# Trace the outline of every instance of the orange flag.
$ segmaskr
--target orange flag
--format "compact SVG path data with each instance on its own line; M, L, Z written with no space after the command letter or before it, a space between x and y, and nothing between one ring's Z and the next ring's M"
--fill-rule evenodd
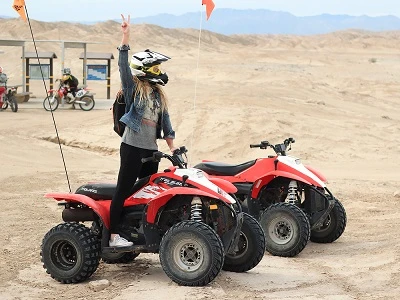
M206 10L207 20L208 20L215 6L215 5L212 0L202 0L202 5L206 5Z
M21 18L25 21L27 21L27 19L25 9L25 0L14 0L14 5L13 3L12 8L16 11L17 11Z

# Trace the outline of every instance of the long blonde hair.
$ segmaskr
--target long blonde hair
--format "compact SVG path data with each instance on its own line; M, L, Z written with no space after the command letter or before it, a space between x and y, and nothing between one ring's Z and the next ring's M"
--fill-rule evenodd
M139 103L143 102L142 101L150 98L150 94L152 93L154 89L159 93L161 102L161 111L168 110L168 103L166 95L163 89L160 85L156 84L150 84L148 81L139 79L135 76L133 76L136 86L135 95L134 93L134 97L135 99L138 94L139 96Z

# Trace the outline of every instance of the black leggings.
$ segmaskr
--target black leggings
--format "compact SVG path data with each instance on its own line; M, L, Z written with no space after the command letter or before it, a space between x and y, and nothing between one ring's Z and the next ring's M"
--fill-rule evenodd
M151 150L139 148L122 143L121 142L120 151L120 166L116 190L110 206L110 233L117 233L116 229L119 223L125 199L130 196L129 194L137 179L139 179L154 174L158 171L158 162L147 162L143 164L140 159L150 157L157 150Z

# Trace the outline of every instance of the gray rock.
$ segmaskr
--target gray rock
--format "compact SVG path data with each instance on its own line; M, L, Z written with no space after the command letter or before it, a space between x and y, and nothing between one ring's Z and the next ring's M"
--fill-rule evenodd
M91 281L89 284L90 289L91 289L96 292L103 290L109 286L111 285L110 281L109 281L105 279L101 279L103 280Z

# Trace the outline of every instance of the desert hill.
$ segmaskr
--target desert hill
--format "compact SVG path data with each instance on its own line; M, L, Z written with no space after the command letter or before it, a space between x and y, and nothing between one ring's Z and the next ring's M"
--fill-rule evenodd
M228 128L240 118L241 132L250 132L243 143L247 144L275 130L268 125L261 134L259 121L266 118L281 130L280 135L303 133L313 139L316 133L314 128L302 125L313 110L321 112L312 124L323 130L336 117L344 120L337 124L342 129L356 125L352 122L368 120L367 125L358 128L367 139L372 138L368 133L375 123L383 122L381 130L398 130L396 123L399 91L398 45L400 41L400 32L371 32L356 30L311 36L271 35L239 35L227 36L207 31L202 32L199 50L199 31L191 29L168 29L153 25L132 25L131 48L138 51L149 47L173 57L164 67L171 79L166 88L173 106L179 113L177 117L182 123L195 108L196 120L199 112L210 119L208 109L218 114L217 121L224 117ZM32 21L32 29L36 40L50 40L86 41L100 43L88 45L88 52L111 52L118 58L116 47L120 44L119 22L110 21L89 25L62 22L52 23ZM20 79L20 49L13 47L2 47L1 63L11 77L10 81L17 83ZM18 19L2 19L0 23L3 39L30 39L30 32L27 24ZM70 66L74 73L81 77L82 61L78 59L82 49L66 49L65 65ZM59 58L55 60L55 71L60 67L60 46L54 42L37 42L38 51L54 51ZM119 89L119 76L116 58L112 63L112 95ZM31 81L31 91L39 98L44 97L43 82ZM89 81L88 85L96 92L99 98L105 97L105 84ZM343 133L334 130L329 138L347 143L351 138L345 139ZM236 157L237 150L223 149L224 156ZM208 139L218 144L218 137L213 136L211 127ZM26 51L34 51L33 43L28 42ZM223 109L222 116L216 108ZM231 132L232 137L237 135Z
M138 24L132 26L131 48L135 51L151 48L171 56L173 60L165 66L178 81L193 82L194 71L197 67L199 53L199 82L211 81L218 82L218 76L214 76L203 69L210 65L224 64L227 68L234 68L233 72L240 71L241 67L233 66L244 64L248 59L252 64L243 67L259 71L266 67L264 64L284 58L287 64L291 62L291 53L301 56L305 53L303 64L332 64L331 59L326 55L322 58L313 54L326 49L328 53L341 51L355 53L369 51L372 60L382 51L396 53L400 38L400 31L378 33L358 30L351 30L320 35L308 36L278 35L236 35L228 36L203 30L199 50L199 30L189 29L168 29L153 25ZM60 70L61 48L57 40L94 42L88 45L87 52L106 52L113 53L116 58L118 53L116 48L120 43L119 23L112 21L103 22L90 25L62 22L51 23L32 20L32 31L36 41L54 41L36 43L39 52L44 51L55 52L58 57L54 62L55 71ZM26 51L35 51L32 41L31 33L27 24L18 19L0 19L0 25L2 29L1 39L26 40ZM18 47L0 47L4 54L0 55L1 62L13 84L20 84L20 62L21 52ZM82 60L78 59L84 49L65 49L65 66L69 66L80 79L82 75ZM112 77L113 94L118 87L119 74L117 66L117 58L112 62ZM39 97L44 96L42 83L31 81L31 90ZM105 97L104 84L97 82L88 82L97 91L99 97ZM181 76L183 69L185 74L193 72L192 76ZM233 50L240 54L234 58L231 54ZM90 63L104 63L104 61L90 61ZM249 77L255 77L264 80L257 75ZM34 59L30 63L38 63Z
M198 41L199 31L192 29L167 29L152 25L133 25L131 47L137 51L148 47L171 56L172 60L162 65L171 78L165 89L169 97L169 110L176 134L175 146L187 145L191 166L204 159L241 163L271 154L271 150L250 149L249 144L266 140L277 144L289 136L297 139L289 154L300 157L303 163L319 170L328 178L328 187L345 207L348 219L345 233L332 244L309 243L296 258L282 258L266 254L259 266L245 273L222 272L212 284L203 288L180 287L172 283L162 271L157 255L141 254L132 264L110 265L102 263L90 281L71 286L57 283L46 274L40 261L40 247L43 236L52 226L61 222L61 208L52 200L42 198L45 192L69 192L58 146L51 114L41 107L45 89L40 81L32 81L31 89L37 97L22 105L16 114L8 110L0 112L3 128L0 138L2 158L0 165L0 219L2 227L0 235L0 299L94 299L109 300L166 298L183 299L398 299L399 292L400 246L399 176L400 162L400 75L399 32L371 32L355 30L312 36L274 35L223 35L203 30L200 50ZM89 181L116 181L118 171L120 138L112 131L111 111L96 107L91 111L58 109L54 114L62 144L72 190ZM102 42L88 45L88 52L111 52L117 57L117 47L120 42L119 24L112 21L91 25L33 22L32 27L36 40L57 40ZM21 83L21 48L0 46L0 64L11 77L10 83ZM1 39L31 39L27 24L18 19L0 20ZM78 76L82 76L81 49L66 49L65 62ZM39 50L56 52L55 69L60 70L60 44L54 42L37 42ZM105 83L89 81L88 86L96 91L96 99L105 98ZM112 62L112 94L120 87L117 60ZM110 283L94 293L93 286L104 278ZM165 142L159 141L159 150L168 151ZM27 42L27 51L33 51L33 43ZM170 164L163 162L159 169ZM40 104L32 108L31 103Z

